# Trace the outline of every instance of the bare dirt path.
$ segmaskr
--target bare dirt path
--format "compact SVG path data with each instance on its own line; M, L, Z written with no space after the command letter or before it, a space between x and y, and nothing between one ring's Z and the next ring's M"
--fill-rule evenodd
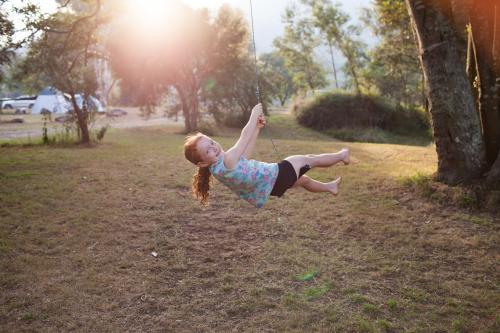
M107 125L111 128L120 128L143 127L153 126L183 124L183 118L179 117L177 121L166 117L159 111L148 118L141 117L139 108L124 107L119 109L126 110L127 115L116 117L108 117L104 115L99 116L92 127L98 129L103 126ZM41 136L44 122L43 116L39 115L25 115L3 114L0 117L0 140L8 140L22 138L35 138ZM54 121L49 121L47 124L48 133L53 134L64 131L63 125ZM23 123L5 123L5 122L16 118L25 120Z

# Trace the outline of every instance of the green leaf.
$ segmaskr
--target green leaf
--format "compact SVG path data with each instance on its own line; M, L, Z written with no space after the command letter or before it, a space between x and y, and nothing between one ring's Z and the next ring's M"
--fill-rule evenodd
M313 279L318 276L320 272L317 270L311 270L302 275L298 275L294 278L298 281L309 281Z

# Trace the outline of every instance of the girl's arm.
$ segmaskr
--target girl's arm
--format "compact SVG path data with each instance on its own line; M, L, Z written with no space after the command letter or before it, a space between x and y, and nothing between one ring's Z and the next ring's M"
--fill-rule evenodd
M260 131L260 127L256 127L250 141L249 142L242 155L244 158L248 159L250 158L252 153L258 136Z
M250 118L245 126L242 131L240 137L234 146L227 151L224 156L224 165L229 169L233 169L237 164L251 140L257 126L259 117L262 113L262 106L259 102L252 110Z
M251 139L248 144L244 151L243 156L248 160L251 156L256 143L256 141L260 132L260 128L261 129L266 125L266 121L264 116L265 115L261 114L258 119L258 122Z

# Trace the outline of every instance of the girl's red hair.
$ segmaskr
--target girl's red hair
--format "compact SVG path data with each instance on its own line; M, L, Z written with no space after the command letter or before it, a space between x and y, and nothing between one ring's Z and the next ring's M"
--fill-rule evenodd
M202 205L207 205L208 203L210 185L211 179L211 175L210 171L208 167L199 167L198 172L193 175L192 184L192 188L193 196L200 200ZM187 137L184 146L184 150L186 159L196 165L200 162L202 162L197 150L197 143L204 135L200 133L196 133Z

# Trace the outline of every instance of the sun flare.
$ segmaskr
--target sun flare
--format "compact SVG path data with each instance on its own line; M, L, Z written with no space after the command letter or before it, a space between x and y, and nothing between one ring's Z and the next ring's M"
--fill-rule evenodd
M173 0L126 0L126 12L129 19L130 17L130 22L133 23L135 28L141 31L151 34L156 34L166 30L168 27L169 23L176 16L176 7Z

